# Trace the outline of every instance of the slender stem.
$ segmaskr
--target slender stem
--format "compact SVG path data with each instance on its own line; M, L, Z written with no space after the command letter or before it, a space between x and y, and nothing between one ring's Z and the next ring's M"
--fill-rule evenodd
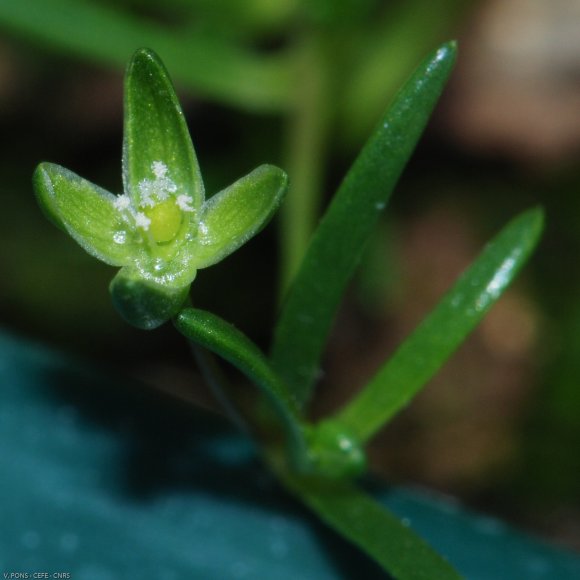
M286 164L290 180L290 190L281 213L281 275L280 285L281 295L285 292L300 264L315 226L319 210L326 153L326 146L329 123L328 102L328 69L321 41L311 32L301 37L296 48L295 91L293 107L288 120L286 152Z
M188 341L197 363L215 398L226 415L243 433L249 434L251 431L246 421L233 402L229 394L230 388L227 380L221 371L214 357L210 352L194 343L193 341Z
M184 337L187 341L204 379L206 380L215 399L229 420L244 433L251 434L251 429L246 420L235 404L232 398L230 385L211 352L198 344L194 340ZM182 309L193 307L191 298L189 295L183 304Z
M287 457L297 471L308 469L310 455L305 430L306 425L294 399L284 383L275 373L266 357L252 341L233 326L214 314L186 306L173 320L178 331L190 341L215 353L235 367L251 381L261 392L263 401L270 404L271 411L277 414L279 430L285 434ZM258 435L264 428L268 428L266 416L261 415L258 407L252 410L240 409L254 433ZM236 406L236 396L231 397L220 385L220 391ZM212 381L217 377L213 372Z

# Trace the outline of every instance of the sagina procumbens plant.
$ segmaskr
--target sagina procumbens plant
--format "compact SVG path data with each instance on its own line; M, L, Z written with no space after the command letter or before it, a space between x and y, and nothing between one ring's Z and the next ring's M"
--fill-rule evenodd
M227 401L227 408L249 427L262 450L263 458L285 487L339 533L359 547L397 578L458 578L457 572L416 534L363 491L355 479L366 471L365 444L423 387L501 295L532 252L542 230L542 212L534 208L515 218L491 241L443 299L351 402L316 424L308 420L308 408L323 351L340 299L361 257L365 244L424 128L454 65L456 46L449 42L430 55L417 69L397 95L339 187L318 228L286 296L273 336L271 355L267 356L243 333L215 314L189 306L189 289L198 271L227 257L264 227L281 203L289 182L284 171L265 164L206 200L202 176L182 112L167 73L158 57L148 49L137 50L128 67L125 84L125 112L123 162L123 194L115 195L55 164L41 163L33 180L40 204L50 219L95 257L119 269L110 286L113 303L125 320L139 328L152 329L172 319L176 329L193 343L203 372ZM212 352L235 366L258 388L259 398L254 406L243 405L216 370Z

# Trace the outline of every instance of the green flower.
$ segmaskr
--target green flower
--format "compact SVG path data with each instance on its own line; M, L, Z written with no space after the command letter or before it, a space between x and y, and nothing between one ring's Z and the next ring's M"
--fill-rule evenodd
M39 202L50 219L75 239L87 252L110 265L121 267L110 286L114 304L125 319L139 328L155 328L175 315L184 303L197 270L216 263L234 251L264 227L279 206L287 187L287 176L281 169L264 164L207 200L199 167L184 117L167 72L158 57L150 50L142 49L136 52L127 69L125 84L125 112L123 158L124 194L116 196L62 167L49 163L41 163L34 174L34 185Z

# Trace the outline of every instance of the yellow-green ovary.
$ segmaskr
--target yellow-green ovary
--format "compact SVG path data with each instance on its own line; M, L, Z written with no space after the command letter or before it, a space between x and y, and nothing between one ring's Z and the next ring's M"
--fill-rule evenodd
M183 217L183 213L180 208L176 205L175 200L170 199L157 204L154 207L145 209L145 213L150 220L149 231L156 243L166 243L172 241L177 235L181 226Z

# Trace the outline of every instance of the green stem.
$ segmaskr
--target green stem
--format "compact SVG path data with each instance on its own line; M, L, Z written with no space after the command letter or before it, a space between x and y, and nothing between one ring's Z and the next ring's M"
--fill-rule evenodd
M328 68L321 41L312 33L300 39L296 52L295 83L296 90L292 109L288 119L286 154L286 164L290 180L290 189L281 213L281 271L280 289L283 294L297 271L305 252L316 223L320 205L329 120L328 103Z
M208 384L214 397L227 417L235 425L244 433L250 433L250 429L247 422L232 401L231 392L231 388L226 378L221 371L213 355L205 349L199 346L194 341L188 341L194 356L203 376Z
M256 385L280 420L279 424L285 435L287 454L293 468L300 472L308 469L310 455L304 427L305 425L296 402L285 385L272 369L266 357L250 339L230 324L210 312L192 308L184 308L173 321L178 331L189 340L211 351L229 362ZM254 428L258 431L265 425L257 412L252 412L248 418ZM235 401L235 397L230 397L225 393L229 400Z

